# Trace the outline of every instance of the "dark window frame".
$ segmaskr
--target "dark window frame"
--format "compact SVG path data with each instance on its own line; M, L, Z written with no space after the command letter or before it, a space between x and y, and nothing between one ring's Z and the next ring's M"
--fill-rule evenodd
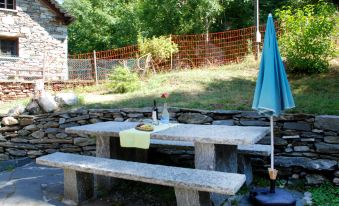
M1 0L0 3L0 9L16 10L16 0Z
M15 37L1 37L0 35L0 57L19 57L19 39ZM9 41L12 45L14 42L14 47L10 49L11 54L9 55L2 51L3 49L3 47L1 45L2 43L9 44Z

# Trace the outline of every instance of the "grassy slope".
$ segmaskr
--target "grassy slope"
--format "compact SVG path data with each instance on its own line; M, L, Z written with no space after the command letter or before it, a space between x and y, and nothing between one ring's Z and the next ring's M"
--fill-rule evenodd
M154 75L143 81L143 85L141 89L135 92L126 94L110 94L109 89L104 86L77 89L76 93L80 93L83 97L83 105L92 108L142 107L152 105L152 100L159 97L161 93L168 92L172 95L168 101L171 106L182 107L208 109L229 109L250 110L254 91L257 72L257 65L251 62L214 68L179 71ZM289 112L299 112L319 114L339 114L339 69L337 68L326 74L318 74L310 76L290 76L289 78L293 92L297 107Z
M84 106L88 108L108 108L131 107L139 107L152 106L152 100L159 97L162 92L169 92L171 96L168 101L170 106L205 109L222 109L251 110L252 98L254 91L258 65L251 61L244 62L246 63L225 66L191 70L176 71L154 75L149 77L143 81L142 86L138 91L132 93L122 94L111 94L108 88L104 85L82 88L77 88L75 92L82 96L82 102L79 106ZM339 115L339 61L337 58L336 67L330 73L307 76L288 76L290 81L297 107L289 112L298 112L320 114L335 114ZM18 102L6 103L0 104L0 113L4 113L10 108L17 104L27 102L27 100L19 100Z

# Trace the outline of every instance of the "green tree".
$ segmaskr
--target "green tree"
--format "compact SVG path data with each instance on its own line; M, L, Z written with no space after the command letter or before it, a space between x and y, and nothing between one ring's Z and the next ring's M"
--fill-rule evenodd
M283 56L286 57L288 69L294 72L310 73L323 72L328 70L329 65L328 60L334 53L334 47L333 40L336 22L336 12L335 8L332 4L321 1L316 4L309 4L301 8L288 6L278 10L276 12L281 22L282 35L280 38L280 45Z

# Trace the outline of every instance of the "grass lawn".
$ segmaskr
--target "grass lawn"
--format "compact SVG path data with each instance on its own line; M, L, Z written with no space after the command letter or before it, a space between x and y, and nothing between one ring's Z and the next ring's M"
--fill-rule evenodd
M125 94L112 94L107 86L103 85L76 89L76 93L80 95L83 101L80 105L89 108L106 108L139 107L152 106L152 100L160 97L161 93L168 91L171 95L168 101L170 106L181 107L207 109L220 109L251 110L252 98L256 82L258 67L254 61L247 61L241 64L237 64L218 67L213 67L200 69L176 71L153 75L144 80L141 88L137 91ZM339 67L338 69L339 61L332 68L331 72L325 74L305 75L299 75L289 76L289 78L297 107L289 112L297 113L330 114L339 114Z
M142 87L135 92L123 94L112 94L108 86L104 84L97 86L78 88L74 91L82 98L79 105L88 108L108 108L139 107L152 106L154 99L159 99L162 92L169 92L171 95L168 100L169 106L193 108L210 109L251 110L252 99L257 78L258 66L255 62L248 60L243 63L218 67L213 67L191 70L184 70L158 74L150 76L142 81ZM339 58L332 62L332 68L331 72L325 74L303 75L289 75L289 78L297 107L287 112L297 113L326 114L335 114L339 115ZM24 103L28 100L21 100L15 103L7 103L0 105L0 113L4 113L16 104Z

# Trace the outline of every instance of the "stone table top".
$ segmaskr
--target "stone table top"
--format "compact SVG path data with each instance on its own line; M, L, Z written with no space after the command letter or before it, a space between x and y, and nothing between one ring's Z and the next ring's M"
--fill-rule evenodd
M207 125L179 124L177 126L164 130L157 132L152 133L151 136L152 139L157 139L175 141L181 141L205 143L215 144L238 145L243 145L254 144L270 132L268 127L254 127L250 126L246 127L242 126ZM133 128L139 123L135 122L102 122L104 123L99 123L81 126L66 128L66 133L72 133L80 135L101 136L119 137L119 132L128 129Z

